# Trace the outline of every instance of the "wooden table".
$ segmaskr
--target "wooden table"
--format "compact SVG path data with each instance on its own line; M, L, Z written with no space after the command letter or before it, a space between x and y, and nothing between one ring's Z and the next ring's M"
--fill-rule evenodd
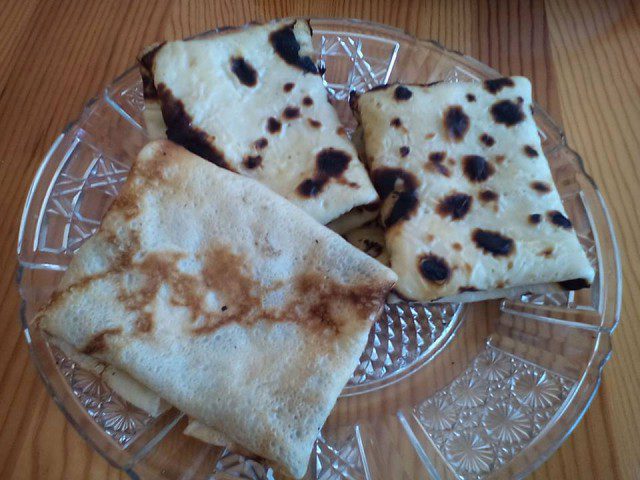
M621 325L614 334L614 359L607 365L600 390L588 413L564 445L534 474L533 478L574 479L640 478L639 439L640 345L640 259L640 194L640 3L631 1L482 1L478 2L340 1L166 1L62 1L2 0L0 6L0 273L0 478L77 479L104 479L127 478L86 445L48 396L31 362L18 322L19 297L15 287L15 249L19 215L33 174L52 141L70 120L77 117L85 101L132 63L141 46L163 39L178 38L223 25L288 16L335 16L361 18L397 26L419 37L430 38L475 57L506 74L522 74L533 79L537 100L564 125L570 144L584 156L587 168L603 191L615 224L623 259L625 291Z

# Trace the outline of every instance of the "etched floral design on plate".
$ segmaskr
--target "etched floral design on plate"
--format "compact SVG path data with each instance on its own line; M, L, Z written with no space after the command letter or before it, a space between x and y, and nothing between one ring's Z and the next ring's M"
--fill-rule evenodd
M532 427L533 419L511 403L500 403L488 409L484 414L482 422L488 433L504 444L511 444L521 442L530 437L532 433Z
M477 435L473 432L465 432L453 435L445 442L445 452L451 463L455 468L472 473L490 472L494 459L494 452L489 443L483 438Z
M536 409L549 407L557 403L562 392L559 382L545 371L537 369L532 369L519 373L514 379L514 385L513 389L515 395L521 403Z
M122 399L109 387L102 377L103 365L98 365L95 371L84 368L65 355L63 351L56 346L50 345L52 353L60 371L69 384L74 394L85 408L90 417L121 447L127 447L136 436L146 429L153 419L150 415Z
M488 345L472 362L471 366L449 385L416 406L414 410L414 417L455 474L461 479L480 479L508 462L529 444L537 433L549 423L569 396L574 381Z

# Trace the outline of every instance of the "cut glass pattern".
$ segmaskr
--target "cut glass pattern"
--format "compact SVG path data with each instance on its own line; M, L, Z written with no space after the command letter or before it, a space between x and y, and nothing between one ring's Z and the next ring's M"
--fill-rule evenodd
M486 346L485 350L474 359L470 367L448 386L438 392L415 408L414 413L416 419L458 478L465 479L480 479L508 462L529 444L532 439L552 418L567 398L575 382L572 380L501 351L491 346Z

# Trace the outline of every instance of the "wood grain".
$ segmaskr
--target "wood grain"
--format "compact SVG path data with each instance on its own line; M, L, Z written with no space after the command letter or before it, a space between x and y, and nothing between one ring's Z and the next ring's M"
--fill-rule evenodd
M589 412L563 446L534 474L532 478L569 479L640 478L638 449L640 378L635 369L640 363L640 297L640 212L638 208L640 133L640 4L630 1L567 0L495 1L296 1L290 0L244 1L43 1L3 0L0 23L0 244L0 479L124 479L128 476L112 467L82 441L47 394L33 367L18 322L19 299L14 280L16 235L19 215L30 180L49 145L66 124L79 114L85 101L133 62L139 48L154 41L186 36L217 26L289 16L355 17L394 25L420 37L432 39L480 59L504 73L525 75L533 79L536 97L565 128L569 142L580 153L606 199L616 227L623 258L625 290L622 321L613 338L614 357L605 370L602 386Z

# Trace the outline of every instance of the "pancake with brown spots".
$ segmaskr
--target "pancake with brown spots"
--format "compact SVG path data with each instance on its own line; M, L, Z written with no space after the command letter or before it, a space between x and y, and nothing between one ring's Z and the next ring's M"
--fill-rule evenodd
M337 114L327 97L327 91L315 63L317 59L313 48L309 23L303 20L280 20L261 25L251 25L185 41L168 42L149 49L140 57L140 68L145 84L145 122L150 138L168 138L213 163L257 180L304 210L324 225L355 207L377 201L377 195L348 137L344 134ZM339 177L332 178L320 188L298 189L300 184L313 177L318 152L330 148L344 151L353 159ZM319 193L308 196L307 191Z
M49 335L61 339L75 349L123 371L181 411L219 433L229 445L238 446L273 463L298 479L304 475L317 434L350 376L367 341L369 331L397 277L389 268L364 254L280 196L254 180L213 165L167 140L152 142L142 150L116 202L107 213L97 233L76 252L55 296L34 321ZM320 168L333 176L343 166L322 160Z
M594 272L572 228L553 180L530 108L533 102L529 80L521 77L508 77L477 83L439 83L431 86L393 85L356 96L351 103L362 126L365 149L364 157L369 159L373 183L382 199L381 216L391 266L400 277L396 290L402 297L422 301L476 301L532 289L531 286L581 278L588 284L592 281ZM549 245L554 245L553 254L539 255ZM411 92L411 96L395 94L405 90Z

